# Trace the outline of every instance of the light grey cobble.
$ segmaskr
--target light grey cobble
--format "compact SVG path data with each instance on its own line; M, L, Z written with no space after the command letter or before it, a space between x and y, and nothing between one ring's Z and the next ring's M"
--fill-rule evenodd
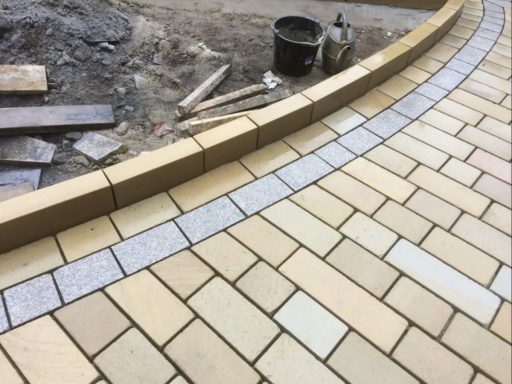
M332 167L314 154L310 154L284 167L276 172L276 175L292 188L292 189L296 191L314 182L327 174L333 171Z

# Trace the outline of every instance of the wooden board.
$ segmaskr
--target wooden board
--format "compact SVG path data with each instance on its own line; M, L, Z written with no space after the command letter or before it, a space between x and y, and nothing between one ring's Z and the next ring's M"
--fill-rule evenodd
M267 86L263 84L259 84L257 85L253 85L218 97L199 103L196 107L192 109L191 114L196 114L203 111L219 107L239 101L244 99L250 97L263 93L267 88Z
M48 89L47 86L46 71L44 66L32 65L0 65L0 94L35 94L46 93Z
M6 108L0 109L0 136L5 135L17 135L33 133L45 133L63 131L67 129L78 130L85 130L111 128L115 126L115 121L111 105L80 105L78 106L52 106L38 107Z
M201 119L194 118L187 120L177 124L175 128L182 132L187 132L192 135L196 135L197 134L213 128L246 115L252 112L252 110L250 111L238 112L238 113L200 120Z

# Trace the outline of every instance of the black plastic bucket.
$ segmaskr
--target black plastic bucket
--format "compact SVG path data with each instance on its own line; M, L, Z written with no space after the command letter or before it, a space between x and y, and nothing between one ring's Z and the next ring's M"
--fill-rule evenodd
M302 76L311 72L318 50L325 36L325 31L318 21L308 17L292 16L288 16L277 19L273 22L272 27L274 34L274 65L277 70L285 75L296 76Z

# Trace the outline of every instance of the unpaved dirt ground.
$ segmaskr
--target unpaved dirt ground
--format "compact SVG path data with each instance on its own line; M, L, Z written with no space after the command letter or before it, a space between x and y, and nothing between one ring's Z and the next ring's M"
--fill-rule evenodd
M270 26L272 18L264 15L214 11L207 7L185 8L173 8L123 1L93 0L0 0L0 64L45 64L47 69L50 91L47 95L27 96L0 96L0 107L84 104L112 104L117 123L128 122L128 130L111 129L99 132L123 143L124 149L101 164L93 164L71 147L77 135L56 134L39 136L44 140L56 144L57 149L52 166L43 171L42 187L119 162L181 139L173 133L158 138L153 131L155 126L162 123L172 126L176 123L174 113L176 105L213 72L225 63L232 63L232 73L211 96L216 96L261 82L263 73L272 68L273 38ZM356 62L369 56L407 33L411 26L384 29L377 26L385 23L376 16L373 25L354 25L358 37ZM283 86L297 92L328 77L321 67L319 55L311 75L300 78L283 77ZM100 41L108 41L116 48L112 51L98 46ZM424 12L419 18L418 23L429 16Z

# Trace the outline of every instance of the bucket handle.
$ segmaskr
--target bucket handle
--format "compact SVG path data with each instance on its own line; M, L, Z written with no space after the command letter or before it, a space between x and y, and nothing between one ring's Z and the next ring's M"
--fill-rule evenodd
M341 11L338 15L336 20L337 22L342 21L343 25L342 36L342 38L347 38L347 19L346 12L343 10L341 10Z

